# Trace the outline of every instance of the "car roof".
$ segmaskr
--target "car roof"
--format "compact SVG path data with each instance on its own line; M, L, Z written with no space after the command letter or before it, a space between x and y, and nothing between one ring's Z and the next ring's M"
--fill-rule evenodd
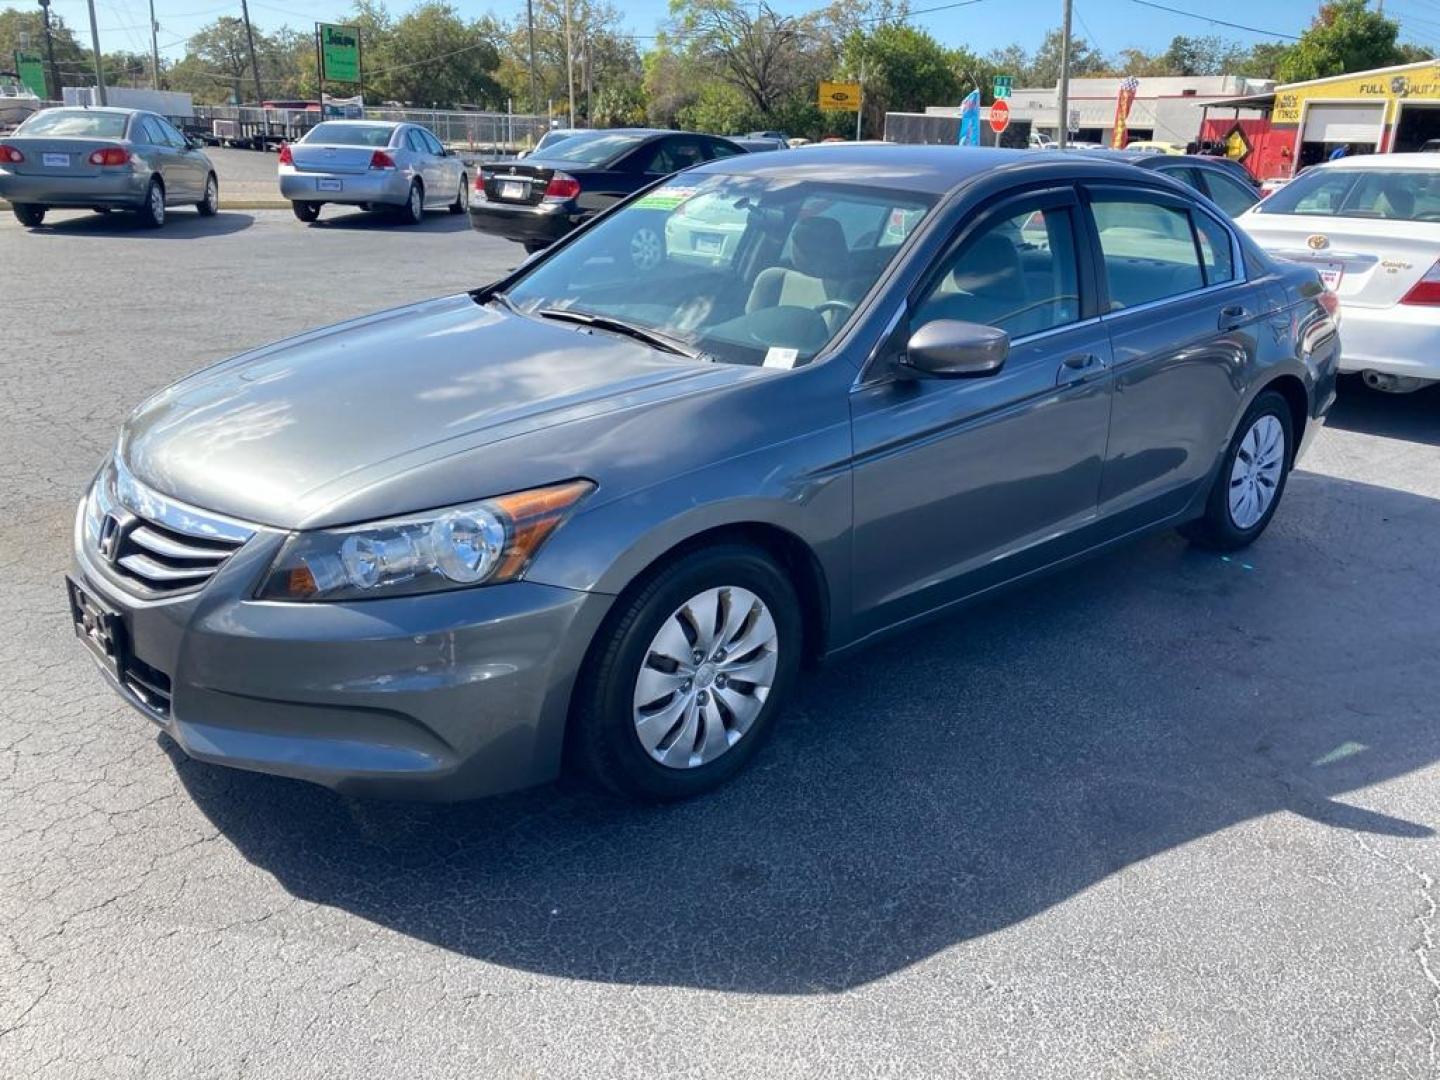
M703 164L685 172L687 176L707 172L764 177L779 180L809 179L943 195L981 174L1027 170L1046 165L1049 173L1058 172L1056 166L1067 165L1072 169L1083 161L1087 177L1133 175L1133 166L1123 161L1044 150L923 145L841 143L794 148L783 154L754 154Z
M343 126L398 126L402 124L409 123L421 126L417 122L388 120L377 120L350 118L324 118L319 123Z
M153 111L125 107L109 106L64 105L56 105L38 111L42 113L57 111L76 111L101 114L126 115L133 115L141 113L149 113Z
M1440 170L1440 159L1423 153L1411 152L1371 154L1348 156L1331 161L1325 161L1311 166L1305 171L1336 168L1349 169L1355 168L1368 169L1410 169L1430 171Z

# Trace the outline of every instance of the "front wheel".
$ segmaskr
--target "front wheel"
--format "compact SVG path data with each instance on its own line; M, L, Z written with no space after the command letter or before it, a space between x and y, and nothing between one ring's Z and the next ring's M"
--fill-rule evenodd
M1258 396L1247 411L1227 449L1201 518L1182 527L1182 533L1197 545L1221 551L1233 551L1249 545L1264 532L1280 503L1294 455L1293 423L1288 402L1280 393L1269 389Z
M292 201L292 211L297 219L305 223L313 223L319 218L321 203L304 201Z
M468 177L462 173L456 199L448 208L450 214L462 214L467 211L469 202L469 186Z
M196 208L201 216L212 217L218 215L219 205L218 179L213 173L208 176L205 189L204 196L200 202L196 204Z
M151 178L144 201L137 213L140 224L147 228L157 229L165 225L166 211L164 187L158 178Z
M744 768L760 747L791 692L798 672L802 641L799 600L787 576L763 553L750 547L725 545L694 552L665 567L631 595L623 596L587 654L572 719L571 746L575 763L596 782L624 796L666 802L693 796L718 787Z
M43 223L47 208L43 205L27 204L12 204L13 213L18 222L25 227L37 227Z

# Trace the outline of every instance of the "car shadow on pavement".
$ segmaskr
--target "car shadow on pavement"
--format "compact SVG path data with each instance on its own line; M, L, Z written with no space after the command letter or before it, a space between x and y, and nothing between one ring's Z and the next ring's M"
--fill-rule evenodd
M158 229L146 228L134 215L124 212L113 212L102 214L84 212L62 218L48 217L43 225L30 231L40 234L73 237L123 236L127 238L165 240L194 240L239 232L250 227L255 220L252 214L223 210L209 219L188 208L171 208L167 213L164 225Z
M1173 534L1157 535L809 674L797 702L749 773L714 795L671 807L634 807L565 786L453 807L351 802L312 785L197 764L161 737L195 803L243 855L293 894L474 958L551 976L789 994L839 991L885 976L947 948L1021 922L1148 858L1263 815L1300 815L1324 829L1363 831L1412 842L1432 835L1430 827L1367 809L1365 788L1440 759L1434 700L1440 665L1434 645L1440 590L1429 553L1405 550L1384 522L1409 517L1403 536L1440 535L1440 501L1298 471L1272 531L1250 551L1229 558L1191 548ZM1148 876L1146 890L1185 889L1184 876Z
M334 207L325 207L320 219L308 227L316 229L368 231L373 230L393 231L399 233L436 233L466 231L470 228L468 214L453 214L443 211L427 211L422 222L417 225L405 225L387 212Z
M1405 394L1394 394L1369 390L1357 376L1342 379L1338 399L1325 420L1328 427L1431 445L1440 446L1440 384Z

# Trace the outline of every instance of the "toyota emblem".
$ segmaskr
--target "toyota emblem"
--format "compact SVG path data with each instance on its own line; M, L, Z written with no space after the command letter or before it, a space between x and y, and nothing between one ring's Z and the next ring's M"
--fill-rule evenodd
M1308 237L1306 242L1309 248L1313 250L1320 250L1326 248L1330 242L1326 236L1319 234L1315 234Z

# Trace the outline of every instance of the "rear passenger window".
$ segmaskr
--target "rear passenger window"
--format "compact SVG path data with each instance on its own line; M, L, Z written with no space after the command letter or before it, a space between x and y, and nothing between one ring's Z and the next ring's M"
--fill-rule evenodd
M1128 308L1203 288L1205 281L1187 211L1141 198L1114 198L1101 195L1091 204L1107 276L1111 311Z
M1193 216L1207 285L1215 285L1233 280L1235 276L1232 244L1230 235L1220 223L1207 214L1196 212Z
M1258 201L1258 195L1239 181L1222 175L1217 171L1206 171L1205 178L1209 196L1227 215L1233 218L1245 212Z
M1078 321L1080 310L1075 240L1071 213L1064 207L1031 210L989 222L941 262L940 275L915 307L911 330L940 319L965 321L996 327L1015 337L1041 332Z

